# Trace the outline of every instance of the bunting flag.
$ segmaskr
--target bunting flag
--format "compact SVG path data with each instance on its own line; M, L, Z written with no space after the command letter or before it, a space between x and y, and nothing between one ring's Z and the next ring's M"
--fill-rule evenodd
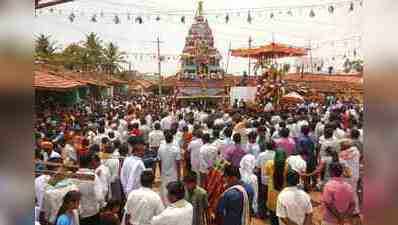
M68 20L69 18L70 22L74 22L75 18L76 17L74 13L73 12L69 15Z
M247 17L245 19L247 23L252 24L255 19L264 17L264 19L271 18L269 19L274 19L277 14L278 17L283 16L297 17L301 16L306 17L315 18L318 10L324 10L333 15L337 8L348 7L348 13L358 10L363 6L363 0L353 0L349 1L330 3L322 3L311 5L297 6L286 6L276 7L256 8L250 9L245 12L243 10L239 11L230 9L209 10L206 15L209 20L215 21L227 24L231 23L231 17L235 16L239 18L245 13L247 13ZM116 24L122 23L122 18L128 20L132 20L132 23L140 24L144 24L144 18L148 21L154 20L155 21L160 21L162 16L169 18L170 22L179 20L181 24L185 24L188 18L187 15L191 14L191 11L187 10L186 11L176 10L165 11L159 14L159 12L152 12L135 14L130 12L121 13L109 12L105 12L101 10L98 18L97 13L93 13L92 15L88 16L88 20L95 23L99 23L110 18ZM45 14L52 15L56 15L56 9L59 15L65 14L70 22L75 22L79 20L78 16L84 17L84 15L91 14L93 10L88 11L76 9L69 11L52 7L46 10L42 9L37 10L36 16ZM175 13L177 11L180 13Z
M334 13L334 6L329 6L328 11L331 15L332 14Z
M352 2L351 1L349 10L350 12L354 11L354 3Z
M96 23L97 21L96 14L94 14L91 19L91 23L92 22Z
M116 24L120 24L120 19L116 14L114 18L114 23Z
M315 17L315 13L312 8L309 15L311 18Z
M250 13L250 12L249 10L248 15L247 22L250 23L252 23L252 17Z

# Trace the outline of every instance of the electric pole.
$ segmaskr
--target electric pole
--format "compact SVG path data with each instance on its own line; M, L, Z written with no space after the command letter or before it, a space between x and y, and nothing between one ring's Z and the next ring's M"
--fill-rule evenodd
M226 75L228 70L230 58L231 48L231 40L229 43L229 48L228 52L226 66L225 73Z
M311 40L309 40L309 44L310 58L310 68L312 74L314 72L313 69L312 55L312 51Z
M251 61L250 50L252 46L252 41L253 41L250 35L249 37L249 41L248 39L249 47L249 54L248 61L249 59L248 66L248 76L252 75L251 74Z
M159 96L163 95L162 94L162 82L161 67L161 63L160 48L160 44L161 42L158 36L156 43L157 41L157 48L158 64L158 69L159 81L158 86Z

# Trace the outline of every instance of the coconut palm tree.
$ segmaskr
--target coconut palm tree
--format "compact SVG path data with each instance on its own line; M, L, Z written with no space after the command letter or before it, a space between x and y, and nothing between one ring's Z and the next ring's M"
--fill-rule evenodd
M49 39L51 39L51 36L49 35L47 36L43 34L39 34L41 35L36 36L35 43L35 58L39 59L50 60L51 60L57 49L56 44L56 42L53 42Z
M103 65L104 69L107 73L112 74L119 72L121 68L120 64L126 62L125 58L126 54L125 52L120 51L118 46L111 42L109 43L108 43L104 49L104 61Z
M96 71L100 69L100 66L103 62L104 57L103 56L103 50L102 41L98 36L98 35L94 33L89 33L91 34L86 35L86 39L83 43L84 48L85 46L86 53L85 57L87 57L88 63L88 69Z

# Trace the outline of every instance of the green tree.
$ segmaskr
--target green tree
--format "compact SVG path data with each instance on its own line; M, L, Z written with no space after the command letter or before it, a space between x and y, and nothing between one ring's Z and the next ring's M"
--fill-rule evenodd
M73 70L79 70L86 71L88 66L90 63L88 56L88 53L85 47L80 46L79 44L74 43L69 45L64 49L62 53L59 61L63 64L65 68Z
M358 60L360 59L352 61L352 68L356 70L358 72L363 72L363 67L364 61L362 60Z
M103 56L103 50L102 41L98 36L98 35L94 33L89 33L91 34L86 35L86 39L83 45L85 48L86 53L83 57L87 57L88 64L87 65L87 70L91 70L98 71L103 62L104 57Z
M41 35L36 36L35 43L35 58L38 59L51 60L54 55L56 50L57 50L56 43L51 41L51 36L49 35L47 36L43 34L39 34Z
M126 54L125 52L120 51L118 46L111 42L109 43L108 43L104 49L104 59L103 68L106 72L110 74L114 74L118 72L120 72L121 67L120 64L126 62L125 58Z

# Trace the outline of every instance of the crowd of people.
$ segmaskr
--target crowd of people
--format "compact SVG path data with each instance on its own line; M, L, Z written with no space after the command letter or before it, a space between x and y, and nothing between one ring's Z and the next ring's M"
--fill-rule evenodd
M328 105L305 103L287 111L264 110L254 113L244 109L221 109L205 107L192 104L186 107L175 107L171 97L141 96L115 97L99 101L84 101L69 107L49 100L36 103L35 124L35 168L36 224L47 225L245 225L253 223L253 217L273 225L313 225L313 206L312 193L321 192L322 216L322 225L359 224L362 202L362 190L361 167L363 159L363 107L354 103L337 101ZM214 194L214 184L223 190L218 194ZM221 171L222 177L214 177L215 171Z

